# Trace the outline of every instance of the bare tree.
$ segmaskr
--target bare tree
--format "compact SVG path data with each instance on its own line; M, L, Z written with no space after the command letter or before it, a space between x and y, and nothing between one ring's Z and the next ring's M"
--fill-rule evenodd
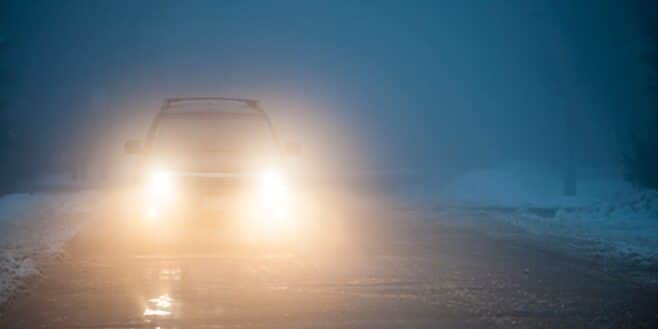
M658 3L651 0L635 0L637 13L641 19L642 26L644 33L645 46L641 57L647 73L646 77L647 93L649 101L649 112L641 114L640 122L635 122L630 129L630 149L624 156L628 178L639 186L658 189L658 70Z
M544 31L548 32L547 38L543 42L546 53L546 66L549 85L559 99L560 109L554 113L562 118L562 125L560 129L564 141L563 174L563 194L571 196L577 194L577 160L578 142L577 138L578 120L578 113L582 101L579 89L575 60L576 52L570 42L568 31L565 27L567 20L568 6L563 2L549 2L549 5L534 13L535 18Z
M12 150L15 138L15 132L12 131L7 112L8 76L7 72L8 68L6 62L7 53L8 35L7 31L8 9L6 1L0 1L0 195L10 190L13 184L13 180L15 176L11 174L12 170Z

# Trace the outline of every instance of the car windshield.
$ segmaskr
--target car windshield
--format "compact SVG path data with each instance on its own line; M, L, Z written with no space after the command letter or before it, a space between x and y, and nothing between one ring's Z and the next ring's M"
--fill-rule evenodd
M242 115L226 114L204 115L185 114L183 115L166 115L160 118L154 134L152 147L157 150L185 150L211 152L236 152L269 151L274 145L274 140L266 120L256 115Z
M213 166L217 167L218 163L225 164L230 163L243 165L245 161L270 157L275 154L276 148L275 140L267 120L260 115L228 114L166 114L159 118L151 138L150 151L156 157L169 159L170 162L190 164L195 163L194 168Z

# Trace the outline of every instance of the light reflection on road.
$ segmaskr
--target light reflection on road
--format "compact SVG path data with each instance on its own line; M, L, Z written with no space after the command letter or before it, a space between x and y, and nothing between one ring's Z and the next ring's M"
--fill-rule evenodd
M181 277L182 271L180 267L173 266L171 267L163 267L159 272L159 279L162 280L170 280L177 281L181 280Z
M171 284L174 282L180 282L182 275L182 268L177 264L170 262L154 262L146 271L146 275L143 282L156 290L146 294L145 298L142 315L146 322L156 321L158 319L170 319L178 316L174 306L174 299L170 294L176 286Z
M148 318L153 317L166 317L172 315L171 309L173 300L168 294L164 294L155 298L149 299L145 308L143 315Z

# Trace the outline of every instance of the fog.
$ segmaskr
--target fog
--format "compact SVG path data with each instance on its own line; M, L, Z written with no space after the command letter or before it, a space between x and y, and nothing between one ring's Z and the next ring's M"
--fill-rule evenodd
M462 328L658 328L658 9L658 0L316 0L0 0L0 328L192 328L201 327Z
M640 60L644 39L636 8L621 1L501 1L433 1L405 4L398 2L335 2L151 1L9 1L5 6L6 113L11 123L5 128L17 133L21 154L30 154L30 164L18 166L25 177L66 170L74 159L103 164L122 158L123 141L144 136L149 120L165 97L210 95L260 98L285 139L300 142L308 159L342 170L419 170L447 176L507 161L526 161L557 168L564 166L571 145L577 168L619 167L630 129L645 116L649 107L644 84L644 63Z

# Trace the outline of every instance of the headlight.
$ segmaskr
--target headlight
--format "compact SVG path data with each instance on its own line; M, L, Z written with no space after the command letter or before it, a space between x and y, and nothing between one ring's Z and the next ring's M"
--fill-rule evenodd
M288 188L281 173L275 170L270 170L263 173L261 177L260 196L261 202L261 206L266 209L273 212L276 217L283 217L288 206L289 198L289 193Z
M262 174L261 181L261 192L262 196L268 199L275 199L282 196L287 192L287 188L284 182L282 175L278 171L270 170Z
M149 197L162 199L163 198L170 198L173 194L173 187L172 176L170 172L162 170L153 170L149 175L147 184L147 192Z

